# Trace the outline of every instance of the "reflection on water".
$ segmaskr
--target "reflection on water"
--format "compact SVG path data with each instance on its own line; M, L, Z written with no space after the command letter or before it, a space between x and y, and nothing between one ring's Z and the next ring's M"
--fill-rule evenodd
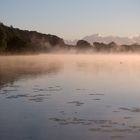
M140 57L136 55L63 55L40 55L36 56L1 56L0 59L0 139L3 140L47 140L69 140L74 139L87 140L103 140L105 139L110 140L114 139L133 140L139 140L140 134L140 92L139 94L140 88L139 84L140 82Z
M33 77L43 74L54 74L61 70L62 64L55 59L54 61L53 57L51 60L48 60L48 58L41 56L22 56L13 56L15 57L9 56L1 56L0 59L0 87L8 83L12 83L17 80L22 78Z

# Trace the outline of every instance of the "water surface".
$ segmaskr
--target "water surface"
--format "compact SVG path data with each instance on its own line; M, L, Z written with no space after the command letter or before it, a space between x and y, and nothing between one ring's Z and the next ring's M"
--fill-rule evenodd
M3 140L69 140L78 140L76 139L84 140L110 140L115 139L132 140L139 140L140 134L140 85L139 87L140 79L140 56L136 55L70 55L54 55L20 56L1 56L0 59L0 139Z

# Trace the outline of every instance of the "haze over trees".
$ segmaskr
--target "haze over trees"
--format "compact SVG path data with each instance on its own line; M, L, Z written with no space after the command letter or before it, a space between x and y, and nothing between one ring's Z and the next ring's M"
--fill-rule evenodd
M79 40L76 45L71 45L65 44L63 39L57 36L48 34L43 34L36 31L21 30L17 28L15 28L11 26L9 27L5 25L2 23L0 23L0 53L33 53L50 52L62 50L62 49L65 50L75 49L77 51L82 51L84 54L84 51L91 50L94 52L114 53L129 52L136 52L136 53L140 52L140 45L135 43L136 44L128 45L118 45L117 43L113 42L107 43L97 42L93 42L91 43L85 40Z
M52 47L60 46L64 46L64 40L54 35L48 35L36 32L37 31L33 31L21 30L20 29L6 26L2 23L0 23L0 52L9 52L13 53L26 52L41 52L46 51L48 52L51 48Z

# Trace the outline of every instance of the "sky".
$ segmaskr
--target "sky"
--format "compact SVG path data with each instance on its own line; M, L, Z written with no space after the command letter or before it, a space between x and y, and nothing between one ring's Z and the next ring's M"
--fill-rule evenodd
M130 37L135 36L140 34L140 0L0 0L0 21L7 25L12 25L18 28L30 30L35 30L42 33L51 34L57 35L67 40L79 39L85 36L90 35L97 33L101 34L103 36L107 36L111 35L116 36L125 36Z

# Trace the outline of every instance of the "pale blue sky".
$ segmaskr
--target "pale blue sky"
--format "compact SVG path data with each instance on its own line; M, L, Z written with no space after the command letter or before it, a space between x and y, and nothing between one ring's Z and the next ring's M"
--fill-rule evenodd
M87 35L92 35L90 34L98 33L104 36L109 35L128 36L132 36L140 34L140 0L0 0L0 21L8 25L12 25L19 28L23 29L36 30L40 32L54 34L64 38L65 39L78 39Z

